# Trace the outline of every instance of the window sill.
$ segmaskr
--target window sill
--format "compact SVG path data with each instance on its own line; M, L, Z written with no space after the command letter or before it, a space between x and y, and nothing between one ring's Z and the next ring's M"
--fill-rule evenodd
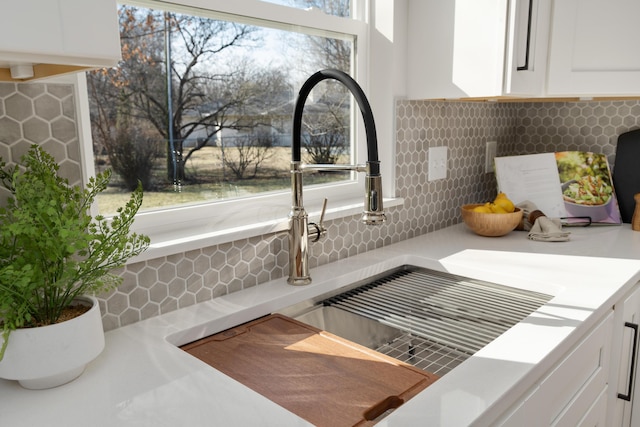
M228 227L218 230L213 230L195 234L186 234L180 231L155 234L149 247L145 252L129 260L128 264L149 260L184 252L258 236L286 231L288 227L288 219L285 211L285 216L272 220L234 227ZM327 208L325 215L325 221L343 218L362 213L362 202L352 204L346 201L333 208ZM384 209L402 205L404 201L401 197L384 199ZM310 218L318 218L320 214L319 210L308 212Z

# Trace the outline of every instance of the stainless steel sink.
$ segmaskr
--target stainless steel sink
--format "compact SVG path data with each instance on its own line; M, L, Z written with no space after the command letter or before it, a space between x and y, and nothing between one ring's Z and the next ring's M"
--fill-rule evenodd
M378 321L362 316L331 306L319 306L310 311L294 318L304 323L329 332L341 337L357 343L371 349L376 349L397 339L403 335L403 331L399 329L388 326Z
M338 294L326 295L314 300L297 304L279 312L305 323L391 356L441 376L449 372L469 357L550 300L551 295L523 290L418 267L406 265L380 275L355 284Z

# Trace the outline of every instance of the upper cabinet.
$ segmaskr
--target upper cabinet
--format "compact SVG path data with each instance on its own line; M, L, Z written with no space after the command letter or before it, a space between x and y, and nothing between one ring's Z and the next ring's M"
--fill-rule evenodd
M534 96L543 93L546 79L550 20L550 0L510 0L508 7L508 26L506 34L506 53L504 75L504 85L502 94L508 96Z
M494 0L409 0L408 17L408 93L411 98L477 98L508 96L537 96L544 90L549 28L550 0L526 0L522 1Z
M640 26L637 21L640 14L640 0L556 0L554 4L551 37L547 91L549 95L611 96L640 96L640 56L637 51L640 44Z
M15 0L4 3L0 19L0 81L23 81L93 68L116 66L121 57L116 0Z
M409 0L408 33L408 67L407 86L408 96L415 99L525 97L561 97L640 96L640 56L634 53L640 43L640 28L635 21L640 13L640 1L634 0Z

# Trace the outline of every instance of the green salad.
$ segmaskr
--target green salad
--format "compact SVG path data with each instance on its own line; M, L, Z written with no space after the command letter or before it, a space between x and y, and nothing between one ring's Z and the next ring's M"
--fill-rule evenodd
M610 199L613 194L613 187L611 182L607 159L605 155L600 153L586 152L567 151L556 153L556 159L561 182L564 183L563 188L563 196L565 201L581 205L594 206L606 204Z
M564 199L567 201L584 205L602 205L607 203L611 197L612 193L612 187L599 176L585 176L571 183L570 183L563 193Z

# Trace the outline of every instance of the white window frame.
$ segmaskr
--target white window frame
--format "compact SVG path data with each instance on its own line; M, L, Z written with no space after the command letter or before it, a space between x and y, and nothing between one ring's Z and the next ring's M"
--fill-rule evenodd
M291 191L282 191L249 197L182 206L150 212L142 212L137 215L133 230L150 235L151 245L147 252L129 261L136 262L255 236L284 231L288 228L288 215L291 204ZM196 8L231 15L235 21L265 26L265 21L272 21L274 28L285 28L292 25L315 29L318 34L344 33L354 35L357 41L353 48L357 50L351 74L367 94L370 87L369 80L370 29L368 22L370 0L354 0L353 14L360 19L350 19L330 16L318 11L307 11L256 0L176 0L172 3L150 0L124 0L125 4L134 4L151 8L165 8L178 12L190 12L187 8ZM304 188L304 203L311 219L318 215L323 198L328 197L327 220L353 215L362 211L364 196L363 174L356 174L354 181ZM76 88L77 110L84 179L95 176L87 91L85 75L81 73L72 79ZM381 129L377 124L380 156L383 161L383 179L385 195L385 207L401 204L402 200L393 200L393 171L395 167L393 140L381 144L381 134L387 136L392 134L392 129ZM356 109L355 144L355 159L358 164L366 162L366 146L364 128L356 103L352 101L352 108ZM393 105L393 99L386 99L387 103L375 98L385 98L374 94L368 96L374 112L374 116L393 113L393 106L385 110L376 111L376 105Z

